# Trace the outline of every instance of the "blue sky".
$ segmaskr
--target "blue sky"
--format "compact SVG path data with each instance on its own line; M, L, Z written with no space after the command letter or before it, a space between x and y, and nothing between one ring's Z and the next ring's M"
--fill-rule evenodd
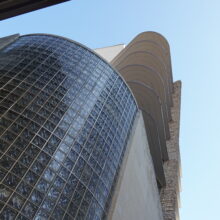
M149 30L158 32L164 35L170 43L172 60L172 64L174 80L182 80L182 96L180 141L182 162L182 186L180 215L182 220L220 220L219 208L220 188L220 179L219 175L220 164L219 160L220 150L219 138L220 124L219 83L220 79L219 60L220 42L220 2L216 0L187 0L183 1L171 0L166 1L162 0L147 1L143 0L113 0L109 1L97 0L74 0L69 2L6 20L0 22L0 37L16 33L24 34L29 33L50 33L64 36L80 42L91 48L95 48L122 43L129 43L138 33Z

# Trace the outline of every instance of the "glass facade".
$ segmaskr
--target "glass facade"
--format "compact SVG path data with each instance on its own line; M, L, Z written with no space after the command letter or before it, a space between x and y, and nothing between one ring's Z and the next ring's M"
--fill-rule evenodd
M135 101L130 91L119 75L105 62L89 50L78 44L58 37L43 35L30 35L21 37L13 43L0 51L0 164L0 219L36 219L40 220L55 219L101 219L105 218L111 199L112 190L122 161L127 142L137 110Z

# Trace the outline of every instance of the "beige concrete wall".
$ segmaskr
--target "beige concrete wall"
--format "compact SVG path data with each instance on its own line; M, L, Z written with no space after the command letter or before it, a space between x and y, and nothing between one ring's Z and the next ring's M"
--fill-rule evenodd
M109 62L113 60L113 58L119 54L119 52L121 52L125 47L125 45L123 44L118 44L120 45L111 46L102 48L94 49L94 51L100 55L102 57Z
M152 162L147 139L143 118L141 112L140 112L137 117L134 125L132 134L128 143L127 149L120 173L113 197L112 204L109 213L108 219L111 220L163 220L162 212L159 195Z

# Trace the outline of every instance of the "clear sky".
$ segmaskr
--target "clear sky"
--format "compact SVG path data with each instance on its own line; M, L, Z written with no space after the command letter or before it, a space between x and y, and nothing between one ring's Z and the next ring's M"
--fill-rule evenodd
M91 48L97 48L131 41L138 33L149 30L158 32L164 35L170 43L172 59L172 64L174 80L182 80L182 97L180 142L182 162L182 186L180 215L182 220L219 220L220 190L220 145L219 141L220 133L220 121L219 117L220 109L219 99L220 89L219 83L220 79L219 61L220 43L220 0L155 0L151 1L143 0L112 0L108 1L98 0L72 0L72 1L0 22L0 37L16 33L24 34L29 33L50 33L64 36L80 42Z

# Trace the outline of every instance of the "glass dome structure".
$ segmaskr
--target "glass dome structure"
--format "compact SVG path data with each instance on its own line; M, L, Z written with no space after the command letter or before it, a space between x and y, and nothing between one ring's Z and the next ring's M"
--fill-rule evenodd
M106 62L87 48L75 42L59 37L47 35L26 35L19 38L14 42L0 50L0 181L0 219L75 219L102 219L106 216L111 199L112 192L126 148L127 143L137 111L137 105L128 87L116 71Z

